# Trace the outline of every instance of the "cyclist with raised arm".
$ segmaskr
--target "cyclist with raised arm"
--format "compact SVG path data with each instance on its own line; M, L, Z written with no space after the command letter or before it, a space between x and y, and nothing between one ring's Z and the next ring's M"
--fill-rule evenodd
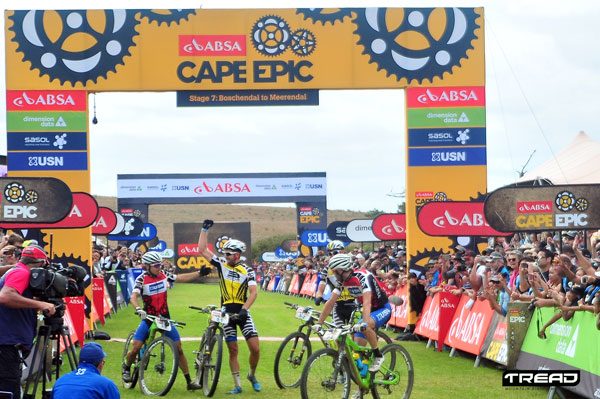
M353 296L348 293L347 289L343 288L333 308L332 319L335 326L341 326L350 322L350 317L356 306L356 302ZM320 281L317 290L315 301L315 305L319 305L327 301L323 298L323 294L327 285L329 285L332 290L336 287L337 281L332 270L325 266L319 273ZM343 242L337 240L333 240L327 244L327 249L329 256L334 256L341 253L345 253Z
M365 346L365 337L373 351L373 360L368 371L377 372L385 360L377 345L378 340L375 329L384 325L391 318L391 307L387 295L374 276L369 272L363 269L359 270L353 270L353 264L351 255L345 254L337 254L330 259L328 266L329 270L333 273L338 283L332 293L331 297L326 303L317 323L312 327L315 332L321 331L322 324L333 308L343 289L345 289L362 304L362 321L367 324L365 334L359 332L355 334L355 340L360 346Z
M131 349L126 356L126 363L122 363L122 377L125 382L131 382L130 368L148 336L151 321L146 319L146 315L162 316L170 319L167 301L167 292L170 282L178 281L183 282L192 281L202 273L190 273L175 275L166 275L161 271L162 257L156 252L147 252L141 258L142 264L148 267L136 280L130 300L141 320L133 339ZM180 335L173 324L171 330L165 333L175 344L179 353L179 364L187 383L187 390L193 390L202 388L190 378L187 359L182 349ZM143 303L143 310L138 301L141 295Z
M250 308L257 298L257 285L254 270L240 261L241 254L246 250L246 245L240 240L230 239L223 244L225 258L216 256L208 247L207 243L208 229L215 223L211 220L204 220L198 244L200 254L217 270L219 276L221 297L221 304L227 313L236 313L238 317L230 320L228 324L223 327L229 354L229 362L235 385L234 389L228 394L238 394L242 393L240 378L240 367L238 359L237 327L239 327L247 343L250 353L249 359L250 369L247 378L251 383L255 391L261 391L261 387L256 378L255 374L260 355L258 334L250 313ZM200 273L206 273L208 267L203 266Z

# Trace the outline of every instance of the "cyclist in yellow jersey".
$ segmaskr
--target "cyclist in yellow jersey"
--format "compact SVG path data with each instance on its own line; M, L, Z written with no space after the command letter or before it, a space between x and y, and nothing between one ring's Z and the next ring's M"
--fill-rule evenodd
M332 314L332 320L335 326L341 326L349 323L351 314L357 305L354 297L350 294L346 288L343 288L334 306ZM332 290L337 286L337 281L332 271L327 267L320 272L320 281L318 286L315 300L315 304L319 305L325 302L323 295L326 285L329 285ZM342 242L338 240L334 240L328 243L327 248L328 254L332 256L345 252L344 246Z
M238 359L237 326L241 330L250 351L249 363L250 369L247 378L251 383L255 391L261 391L261 387L256 378L255 374L260 355L258 333L254 324L249 310L257 297L257 285L254 270L240 262L241 255L246 249L246 245L241 241L233 239L228 240L223 246L225 258L218 257L208 249L207 241L208 229L215 223L208 219L203 222L203 226L199 238L198 246L200 254L214 266L218 272L221 296L221 304L227 313L237 313L239 317L235 320L231 320L224 328L225 338L229 353L229 362L235 385L234 389L227 393L232 394L242 393L240 378L240 367ZM205 274L207 269L204 265L200 273Z

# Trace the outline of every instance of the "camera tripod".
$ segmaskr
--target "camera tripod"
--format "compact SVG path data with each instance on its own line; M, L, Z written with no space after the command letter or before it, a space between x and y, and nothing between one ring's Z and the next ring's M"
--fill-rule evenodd
M62 312L59 312L57 306L57 313L51 317L44 317L44 324L39 327L34 348L29 372L23 393L23 399L34 399L35 397L40 378L42 378L42 399L50 398L50 392L46 392L46 383L51 380L52 371L47 369L47 363L46 361L48 354L52 355L52 350L55 346L52 342L56 341L56 355L52 357L52 363L56 366L55 379L59 379L60 364L59 357L60 339L62 339L71 370L75 370L77 363L77 357L72 342L68 328L64 326ZM31 383L33 389L29 392ZM47 352L50 347L50 353Z

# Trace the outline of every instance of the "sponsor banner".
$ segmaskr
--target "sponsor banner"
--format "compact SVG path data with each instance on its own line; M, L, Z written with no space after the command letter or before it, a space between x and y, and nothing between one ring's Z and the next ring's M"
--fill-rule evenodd
M118 234L122 232L125 226L125 219L121 214L117 213L115 213L116 220L116 224L114 228L109 234L110 235Z
M475 87L441 87L419 88L408 88L406 91L407 108L459 107L468 106L485 106L485 86L477 86Z
M466 295L462 295L458 304L444 343L454 348L479 356L490 324L496 312L491 307L488 301L476 299L472 305L471 309L467 309L465 306L471 299Z
M488 332L482 348L482 356L487 359L506 366L508 359L508 347L506 333L507 335L507 321L505 316L503 316L496 312L488 330Z
M337 240L341 241L346 242L350 241L346 233L346 231L349 221L336 221L329 224L327 228L327 233L331 240Z
M532 312L528 310L529 302L515 302L511 301L508 305L507 314L507 323L508 333L507 337L508 345L508 354L507 365L508 369L515 369L522 345L526 335L532 316Z
M499 232L490 227L486 221L484 215L484 202L470 202L446 201L444 202L428 202L420 208L417 219L419 227L425 234L433 236L506 236L511 234Z
M599 335L596 326L596 317L592 312L576 311L570 320L566 321L560 318L545 330L546 339L540 339L537 334L539 329L534 326L542 325L552 318L555 312L553 308L539 308L534 312L521 349L521 354L516 365L517 369L536 370L540 369L561 370L569 370L578 369L582 370L580 384L572 389L584 397L592 398L600 387L600 363L598 359L600 355L600 348L597 344Z
M88 169L88 152L66 152L62 153L50 152L28 152L24 153L16 152L8 152L7 158L8 164L8 169L12 171L62 171L73 170L84 171Z
M486 147L451 147L447 148L408 148L408 166L458 166L481 165L486 165Z
M529 231L563 230L596 229L600 228L600 207L597 199L600 198L600 185L561 185L554 186L507 188L501 188L489 194L486 199L484 209L487 221L496 230L508 232Z
M179 56L246 56L246 39L245 35L179 35Z
M177 91L177 107L183 107L248 106L273 106L296 105L319 105L319 91L315 89L310 90L306 89L291 89L287 90L225 90L203 91Z
M299 244L297 239L286 239L285 241L284 239L280 245L285 251L289 251L294 252L298 251Z
M327 225L326 219L327 217L326 203L301 202L296 202L297 221L300 230L309 229L322 228L324 231Z
M298 258L299 254L299 252L290 251L286 251L282 248L281 247L277 247L274 252L277 257L282 258L288 259L291 258Z
M471 108L429 108L413 109L407 108L407 122L408 128L434 128L457 127L465 128L466 127L485 127L486 118L485 111L485 107L475 107Z
M436 341L441 343L449 330L456 308L459 302L459 297L448 292L438 292L433 297L427 297L424 307L415 329L415 333ZM442 351L443 345L438 345L438 351Z
M140 241L138 236L142 233L144 226L143 221L139 218L131 216L126 217L122 216L124 221L122 230L116 233L111 232L111 234L106 237L110 240L118 241L119 240L127 240Z
M482 145L486 145L486 129L482 127L467 127L463 128L446 128L424 129L408 129L408 147L447 147L461 145L467 146Z
M285 178L250 178L242 176L238 178L162 178L158 177L154 179L117 179L118 195L119 199L130 198L196 198L227 197L231 198L260 197L305 196L326 196L326 177L307 177L303 176Z
M59 221L54 223L29 223L25 224L11 223L0 223L0 227L7 229L22 228L36 228L43 229L47 228L56 229L61 229L82 228L87 227L93 224L98 214L98 205L94 197L86 193L72 193L72 208L66 217Z
M165 241L160 240L157 244L149 248L148 247L148 251L162 252L166 250L167 249L167 245Z
M66 217L72 209L73 201L73 196L68 186L60 180L48 177L41 178L37 177L1 177L0 182L0 213L0 222L7 223L54 223Z
M113 272L108 272L104 277L105 287L107 291L109 297L112 304L112 310L116 309L118 305L117 296L117 292L118 280L116 274Z
M71 320L79 341L80 347L84 345L84 336L85 312L85 296L79 297L65 297L64 300L71 316Z
M390 324L394 326L403 328L407 326L408 322L408 317L407 319L409 299L408 294L408 286L404 285L396 290L397 291L393 294L403 299L403 304L399 306L391 304L392 308L392 313L391 320Z
M16 132L16 131L31 132L37 131L46 132L76 132L87 131L88 123L87 112L39 112L31 111L29 112L7 112L7 131Z
M171 259L175 257L175 253L173 249L168 248L161 252L161 254L162 258Z
M148 223L143 223L140 218L131 217L127 217L124 230L120 235L109 235L108 238L109 240L118 241L127 241L146 242L156 237L157 233L156 227L152 224ZM142 225L141 231L134 236L134 232L137 226L136 225L138 220ZM130 219L136 219L132 224L132 230L128 232L127 228Z
M356 219L349 222L347 227L346 232L350 241L355 242L376 242L381 241L373 233L372 229L373 219Z
M320 247L326 246L330 240L325 230L305 230L301 235L301 243L307 246L311 247L315 246Z
M174 245L177 250L175 257L176 273L186 273L194 270L198 270L203 266L207 266L212 267L209 262L199 254L197 244L199 235L202 228L202 223L174 223L173 228ZM251 263L251 231L249 222L215 222L214 226L208 231L208 249L218 257L224 257L222 246L225 242L231 238L239 240L246 244L246 250L242 255L246 260L241 261L248 265ZM213 271L208 277L217 277L217 272Z
M378 216L373 220L372 229L373 234L379 239L383 241L390 240L406 240L406 214L383 214Z
M87 92L82 90L80 91L60 91L38 90L7 90L7 111L87 111Z
M129 290L128 281L128 271L124 270L115 270L117 276L117 280L119 284L120 290L123 296L125 303L129 303L129 300L131 291Z
M98 215L96 219L92 225L92 235L106 235L113 231L117 226L117 217L113 210L109 208L105 207L98 207Z
M7 132L7 151L78 151L87 150L87 132L68 132L64 133L42 132Z
M285 262L286 260L286 258L281 258L277 256L274 252L266 252L261 255L261 261L264 262Z
M104 317L105 313L104 310L104 278L92 278L92 295L93 305L99 318L102 325L104 325Z
M427 296L427 297L422 309L422 312L419 318L415 327L414 333L429 339L435 339L432 338L435 334L438 327L437 322L438 317L439 313L434 314L432 307L432 303L436 302L435 307L436 312L439 312L439 298L436 293L435 297Z

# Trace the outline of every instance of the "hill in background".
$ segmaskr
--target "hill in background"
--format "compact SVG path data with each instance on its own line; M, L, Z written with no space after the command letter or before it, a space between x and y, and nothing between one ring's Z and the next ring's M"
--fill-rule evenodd
M151 205L149 211L149 222L155 225L158 231L158 237L165 242L171 249L173 244L173 223L201 222L205 219L212 219L218 222L233 222L238 221L251 222L252 241L255 242L271 236L285 235L296 236L296 208L257 206L218 204L176 204L162 205ZM333 210L327 210L327 217L328 223L335 221L345 221L366 217L364 212ZM117 197L94 196L100 206L107 207L117 211Z

